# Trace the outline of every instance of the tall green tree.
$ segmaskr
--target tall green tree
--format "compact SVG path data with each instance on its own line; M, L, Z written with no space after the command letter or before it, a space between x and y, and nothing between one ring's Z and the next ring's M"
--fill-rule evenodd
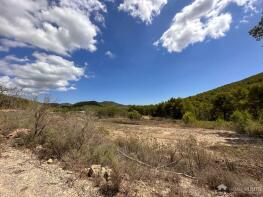
M248 97L249 110L252 115L257 118L258 117L261 115L263 107L263 85L257 85L255 86L254 86L250 89Z
M215 120L219 118L226 120L229 120L234 110L234 101L233 96L229 93L221 93L217 95L213 101L213 107L211 111L212 118Z

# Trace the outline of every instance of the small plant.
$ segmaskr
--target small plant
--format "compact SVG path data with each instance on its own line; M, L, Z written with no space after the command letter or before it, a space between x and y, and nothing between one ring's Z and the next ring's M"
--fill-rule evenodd
M227 189L227 191L229 191L237 184L238 180L234 174L226 170L211 168L212 167L208 168L207 168L199 173L198 178L199 183L203 184L208 185L211 190L217 190L219 185L225 185Z
M142 116L138 111L134 110L128 113L128 115L129 119L134 120L140 120Z
M183 119L182 117L184 123L187 124L191 124L195 122L196 122L196 118L194 114L191 112L187 112L183 115Z
M47 115L48 105L45 103L37 107L37 108L34 115L34 122L33 135L34 137L42 135L45 128L46 128L47 124Z

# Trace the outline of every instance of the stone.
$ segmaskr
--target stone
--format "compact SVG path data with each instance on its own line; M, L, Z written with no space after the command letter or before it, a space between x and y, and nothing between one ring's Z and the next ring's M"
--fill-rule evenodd
M112 169L106 167L104 173L103 171L103 176L107 182L108 181L111 180L112 170Z
M102 166L101 168L101 165L91 165L91 166L88 170L88 176L93 177L101 176L100 175Z
M101 177L105 179L107 181L111 180L110 179L111 173L112 175L112 171L111 169L107 167L103 167L100 165L91 165L91 167L87 169L87 173L89 177Z
M12 139L20 137L18 136L20 135L27 134L31 131L29 129L25 129L21 128L23 129L17 129L11 132L7 137L7 139Z
M52 164L53 162L52 158L51 160L50 158L47 162L47 164Z

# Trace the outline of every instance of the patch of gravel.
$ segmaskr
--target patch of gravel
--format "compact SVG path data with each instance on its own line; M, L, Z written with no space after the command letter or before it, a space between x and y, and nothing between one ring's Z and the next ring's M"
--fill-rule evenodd
M78 179L76 175L73 172L64 170L57 164L47 164L46 162L42 163L28 150L20 150L7 146L5 146L0 156L0 197L29 197L33 196L48 197L72 197L79 196L92 197L99 196L98 189L93 186L91 181Z

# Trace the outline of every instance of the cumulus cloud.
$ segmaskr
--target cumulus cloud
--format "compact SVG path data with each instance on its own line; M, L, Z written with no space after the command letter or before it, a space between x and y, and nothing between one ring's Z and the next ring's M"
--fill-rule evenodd
M7 56L0 61L1 66L0 71L3 75L0 78L0 84L9 87L15 87L22 88L25 92L34 93L43 93L52 90L64 91L76 88L70 83L73 81L78 81L81 77L85 75L84 69L77 66L74 63L59 56L54 55L50 55L43 53L39 53L35 52L30 60L28 57L23 58L19 58L11 55Z
M257 3L257 0L196 0L189 5L183 8L181 12L177 13L174 18L170 27L162 36L154 45L160 45L165 48L170 52L180 52L187 47L192 44L199 42L203 42L207 38L217 39L224 36L227 31L229 31L232 21L232 17L231 13L223 13L224 9L231 3L235 3L239 6L243 6L246 12L249 10L254 11L255 9L255 3Z
M105 55L111 59L114 59L115 58L115 54L114 54L110 51L106 51Z
M71 52L78 49L85 49L92 52L96 50L96 39L99 29L90 19L93 14L102 20L102 16L101 13L106 12L106 6L97 0L61 0L56 3L48 0L10 0L1 2L0 11L0 35L8 39L12 39L18 42L33 46L60 54L67 55Z
M85 76L84 69L77 66L72 62L60 56L61 55L69 57L72 52L79 49L84 49L92 52L96 50L96 37L100 30L95 23L104 23L103 13L107 12L106 6L100 0L19 0L9 0L1 2L0 11L0 51L8 52L10 48L22 48L29 47L35 50L43 49L50 52L49 54L44 53L34 52L30 58L26 57L22 58L12 55L5 56L0 62L0 84L9 87L14 87L23 88L24 92L39 93L47 92L51 90L65 91L75 89L71 82L78 81L81 77ZM55 53L55 55L50 54Z
M119 5L118 9L129 13L132 17L139 18L139 19L147 24L151 24L154 16L156 16L160 14L162 8L167 4L167 0L124 0L124 2Z

